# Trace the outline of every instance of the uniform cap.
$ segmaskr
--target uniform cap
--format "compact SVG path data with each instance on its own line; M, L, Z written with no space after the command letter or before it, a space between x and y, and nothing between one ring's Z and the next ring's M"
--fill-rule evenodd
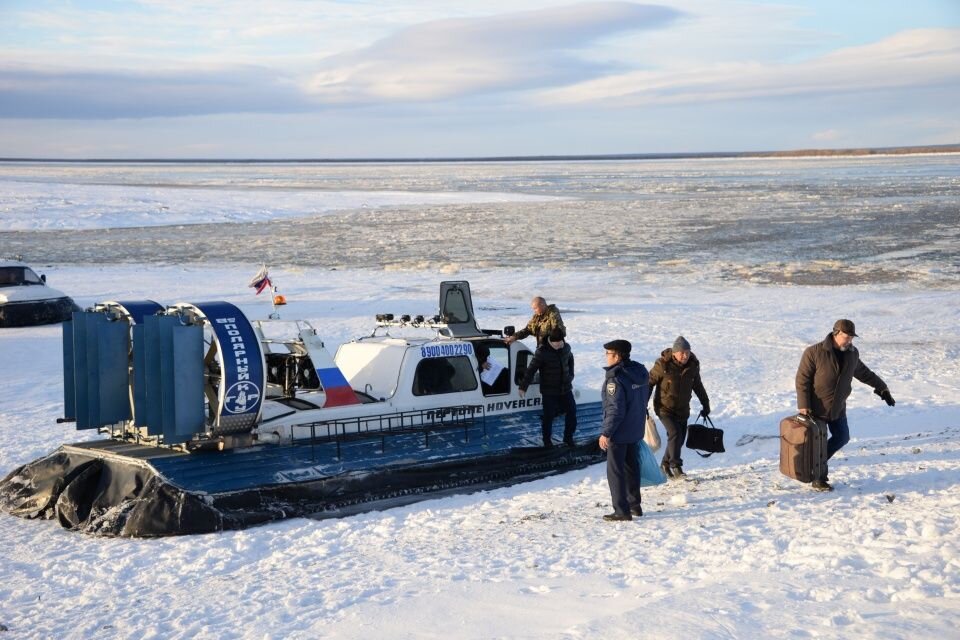
M842 332L855 337L860 337L855 332L855 325L851 320L845 319L841 319L836 321L833 327L833 333Z
M604 349L618 352L624 357L628 357L631 351L632 347L631 343L629 341L622 339L616 339L603 345Z

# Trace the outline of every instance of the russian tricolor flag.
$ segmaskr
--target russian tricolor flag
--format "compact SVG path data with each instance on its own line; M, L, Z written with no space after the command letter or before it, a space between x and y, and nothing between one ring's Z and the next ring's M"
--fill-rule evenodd
M267 268L264 264L259 271L250 282L249 286L256 289L256 296L272 286L272 283L268 276L268 272Z

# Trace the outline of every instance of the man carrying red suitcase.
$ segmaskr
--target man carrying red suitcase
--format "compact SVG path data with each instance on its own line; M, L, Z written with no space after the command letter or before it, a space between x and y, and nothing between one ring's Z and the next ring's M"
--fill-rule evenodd
M895 401L883 380L860 361L858 350L853 345L853 340L856 336L854 323L847 319L836 320L832 331L824 340L805 349L796 376L797 402L799 413L812 416L826 422L830 433L827 443L827 456L828 460L848 442L850 438L846 414L846 401L851 392L853 377L872 388L890 406L895 406ZM812 488L822 491L831 491L824 464L824 477L812 480Z

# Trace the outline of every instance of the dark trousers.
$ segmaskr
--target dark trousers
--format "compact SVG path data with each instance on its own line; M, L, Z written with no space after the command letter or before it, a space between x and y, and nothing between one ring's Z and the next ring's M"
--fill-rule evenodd
M667 442L662 461L667 463L671 467L681 467L683 463L681 455L681 451L687 435L687 420L665 413L658 416L663 424L667 434Z
M640 480L638 443L615 443L611 441L607 449L607 478L611 493L612 502L615 513L622 515L630 515L631 508L641 508Z
M573 392L570 391L564 394L552 395L542 394L542 401L543 412L542 417L542 432L544 445L550 445L552 436L552 424L556 416L561 413L565 415L564 441L572 440L577 424L576 404Z
M845 414L835 420L826 422L831 436L827 442L827 459L832 458L835 453L848 443L850 438L848 422Z

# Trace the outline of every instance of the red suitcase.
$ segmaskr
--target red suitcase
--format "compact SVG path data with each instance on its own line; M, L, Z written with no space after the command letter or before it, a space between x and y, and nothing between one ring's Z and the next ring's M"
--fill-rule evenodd
M784 475L805 483L809 483L816 479L826 477L827 465L827 424L812 417L797 414L780 420L780 470Z

